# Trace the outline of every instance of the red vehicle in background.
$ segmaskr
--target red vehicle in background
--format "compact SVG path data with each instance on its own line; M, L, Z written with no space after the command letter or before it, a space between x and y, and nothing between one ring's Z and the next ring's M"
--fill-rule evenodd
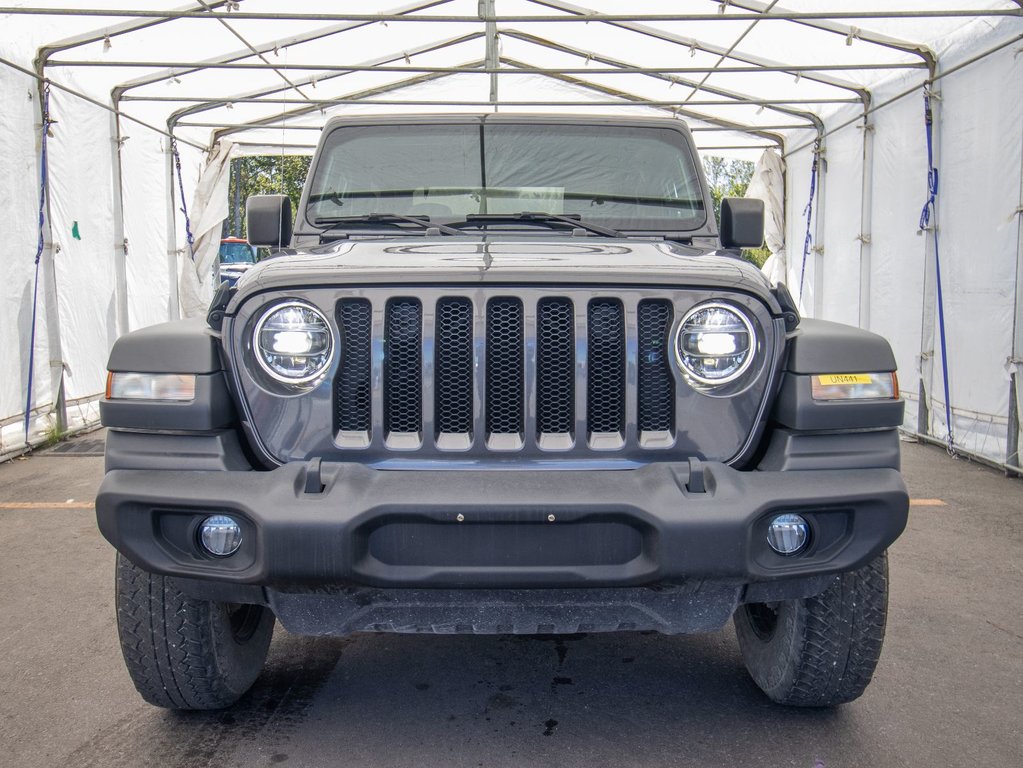
M242 238L229 237L221 240L218 256L217 273L217 284L225 281L232 285L236 282L241 275L257 262L257 248Z

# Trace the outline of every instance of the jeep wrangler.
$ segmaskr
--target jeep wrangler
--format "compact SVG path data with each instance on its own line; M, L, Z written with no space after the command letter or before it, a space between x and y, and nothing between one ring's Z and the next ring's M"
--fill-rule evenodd
M759 200L725 199L718 226L691 134L677 119L591 118L493 115L333 118L322 132L295 219L286 196L252 197L247 204L249 241L279 252L219 289L204 320L183 320L134 331L115 342L101 414L107 428L106 473L95 505L100 530L116 549L117 623L127 670L145 701L177 710L230 706L252 686L264 663L276 620L291 633L336 635L367 632L546 634L636 630L682 633L719 631L732 618L748 673L772 701L790 705L829 706L857 699L869 683L881 651L887 608L887 549L906 526L909 499L901 477L897 429L903 418L892 351L882 337L852 327L800 317L785 285L772 286L737 250L761 245L764 213Z

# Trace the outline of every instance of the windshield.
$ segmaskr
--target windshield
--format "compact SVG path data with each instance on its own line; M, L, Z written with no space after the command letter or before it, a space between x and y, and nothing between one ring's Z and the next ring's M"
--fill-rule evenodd
M327 138L311 182L306 217L310 224L321 226L334 218L379 213L425 216L437 221L464 219L468 214L509 214L535 212L577 216L618 229L645 230L689 230L701 227L706 219L700 178L684 136L674 129L633 126L548 124L471 124L352 126L334 130Z
M247 243L241 242L222 242L219 251L219 259L222 264L247 263L255 263L254 252L252 246Z

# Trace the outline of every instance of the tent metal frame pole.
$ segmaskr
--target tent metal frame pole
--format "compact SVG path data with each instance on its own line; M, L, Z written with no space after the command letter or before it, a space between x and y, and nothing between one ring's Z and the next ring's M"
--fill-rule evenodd
M189 121L179 120L175 126L182 128L246 128L251 127L246 123L232 123ZM315 131L320 133L323 129L323 125L310 125L270 125L262 126L258 129L285 129L289 131ZM748 129L718 126L689 126L689 131L693 133L714 132L744 132ZM769 124L765 125L749 126L763 130L810 130L813 126L796 124Z
M346 73L371 72L463 74L467 70L453 66L374 66L362 64L298 64L282 63L269 65L255 62L231 61L198 65L184 61L156 61L134 60L53 59L48 62L49 67L86 68L148 68L159 67L165 70L159 77L143 78L149 81L135 86L123 85L121 89L135 88L206 70L250 70L313 71ZM794 65L739 65L720 67L711 66L657 67L632 66L628 72L619 67L604 67L555 68L527 66L523 68L530 74L546 74L553 71L569 74L749 74L764 73L801 74L824 71L896 71L928 68L924 63L885 63ZM544 39L515 29L502 29L497 36ZM507 70L489 66L472 69L471 74L508 74ZM484 36L477 32L459 38L469 40ZM858 93L862 88L844 88Z
M224 18L224 14L216 14L216 15L222 26L226 29L245 46L252 54L258 58L277 74L279 78L298 94L304 97L305 96L300 87L296 85L277 67L272 64L266 57L265 52L260 52ZM212 8L203 0L197 0L201 5L212 13Z
M300 143L286 143L269 141L261 142L248 142L240 141L238 142L233 142L234 146L265 147L272 147L276 149L314 150L319 145L310 143L306 144Z
M767 107L794 104L860 104L858 99L835 98L829 99L766 99L752 98L740 101L733 99L653 99L642 97L647 104L659 106L762 106ZM230 100L230 104L305 105L318 107L357 102L361 103L366 100L342 97L333 98L311 99L297 99L285 97L241 97ZM459 106L486 107L492 102L486 100L389 99L385 100L373 100L374 104L393 106ZM503 100L498 103L502 106L611 106L615 105L597 101L581 102L554 99L550 100ZM153 103L208 103L208 97L190 96L170 97L134 97L132 101L143 101ZM553 78L556 72L552 71L546 75Z
M68 16L113 18L188 19L212 19L224 15L240 21L324 21L378 23L385 22L463 23L495 22L499 24L516 23L577 23L581 21L663 23L689 22L786 21L829 21L875 19L970 18L1022 17L1023 9L951 9L884 11L832 11L810 12L787 11L765 15L757 12L669 14L619 14L595 13L586 20L554 15L527 15L519 14L486 16L448 15L419 15L405 16L393 13L363 14L279 13L235 11L224 14L212 14L196 11L153 11L137 9L80 9L41 7L0 7L0 15Z
M193 61L181 63L176 67L160 64L153 65L165 67L163 71L146 75L115 86L112 90L112 101L115 105L125 93L131 90L211 68L219 64L229 64L252 56L252 50L241 50L198 62ZM320 40L369 25L368 21L363 23L349 23L320 28L304 34L275 40L257 47L257 51L264 54L277 51L282 48L286 48ZM403 14L431 8L450 2L452 0L431 0L417 3L397 9L396 13Z
M792 67L780 62L747 53L729 52L723 47L706 43L632 21L623 22L604 22L611 26L637 33L641 35L680 46L690 50L696 50L752 65L759 70L780 72L793 75L800 73L808 80L854 92L861 97L867 93L867 89L853 82L821 73L830 67ZM589 20L593 20L595 12L591 9L570 4L561 0L528 0L533 4L558 10ZM728 71L719 67L717 71Z
M932 407L934 376L934 359L938 352L935 348L936 302L936 287L934 238L924 229L919 232L924 239L923 292L921 306L920 361L920 375L918 393L917 433L929 437L932 433L930 419ZM933 125L932 154L934 167L940 169L942 139L942 106L939 98L933 98L931 104ZM929 225L940 232L941 214L940 196L934 207ZM933 81L924 86L933 89Z
M180 318L180 301L178 277L179 268L178 261L177 236L177 207L175 203L175 189L176 185L174 156L171 144L169 140L165 151L167 163L166 169L168 186L166 199L167 207L167 260L169 285L168 320L172 321ZM173 127L169 123L168 132L173 138Z
M53 239L52 212L52 188L47 177L46 184L43 232L44 245L41 260L44 311L46 319L52 404L58 434L63 435L67 430L67 416L64 383L65 364L60 319L55 257L58 248ZM38 81L38 96L40 107L40 123L42 123L42 112L44 101L45 78ZM41 167L39 154L37 156L37 168ZM40 185L44 182L40 178Z
M317 111L324 111L327 105L314 104L256 119L246 124L249 128L231 128L214 132L211 139L211 146L215 146L220 139L247 129L262 128L269 124L276 125L282 121L295 117L299 117ZM347 94L351 103L363 104L369 97L432 81L447 76L438 74L426 74L402 80L389 84ZM170 119L176 122L177 112Z
M871 104L867 112L871 114L938 82L946 77L1023 40L1023 34L1017 34L982 52L940 72L936 71L931 77L921 83L908 88L877 104ZM858 122L863 118L859 115L827 129L826 135L831 135ZM797 152L813 144L813 140L786 151L786 156Z
M114 113L125 119L164 136L170 136L166 131L138 118L119 110L115 107L104 103L85 94L51 79L40 73L23 67L7 59L0 57L0 64L8 67L37 80L39 84L39 90L41 94L44 84L48 84L53 88L61 91L80 99L108 112ZM205 150L202 146L180 138L181 143L188 144L196 149Z
M625 61L603 56L594 51L575 48L548 40L544 38L517 31L507 30L501 33L505 36L545 48L607 65L610 70L616 73L626 72L643 74L659 80L694 88L695 90L735 99L738 102L748 102L751 97L745 94L711 86L702 83L698 85L693 81L635 67ZM817 126L821 121L815 114L786 108L780 105L771 105L769 108L777 112L805 120L811 125ZM561 74L571 74L570 69L561 69Z
M794 22L815 29L839 35L846 38L849 43L854 39L920 57L932 74L937 62L937 55L927 46L847 25L837 24L827 20L816 21L803 19ZM717 3L764 14L765 21L776 15L767 4L754 0L712 0Z
M39 48L37 52L37 61L41 61L43 65L48 64L51 56L57 53L98 42L107 40L169 22L170 18L157 18L138 21L127 21L109 27L93 30L54 42ZM211 13L215 9L227 5L227 0L218 0L214 2L204 3L200 1L200 5L188 6L177 10L201 10L206 7Z
M720 64L726 61L728 56L732 54L739 45L756 27L759 20L755 20L748 24L738 36L729 46L724 53L720 55L716 64ZM690 93L689 98L695 95L698 91L699 86L705 85L711 74L707 73L702 78L698 86L693 87ZM780 0L771 0L768 10L774 7ZM723 5L719 12L724 13L727 9Z
M1023 135L1021 136L1020 196L1016 211L1017 229L1016 276L1014 298L1014 316L1012 340L1012 353L1009 361L1012 371L1010 375L1007 436L1006 465L1015 467L1017 472L1022 471L1023 463L1020 458L1021 415L1020 401L1023 396L1020 372L1023 367Z
M813 284L814 318L823 318L823 301L825 257L825 235L828 167L826 142L822 137L820 140L816 203L814 208L815 212L814 237L812 249L814 267Z
M737 123L676 106L673 102L670 107L651 106L656 109L664 109L672 114L691 118L727 129L758 136L780 147L784 147L782 135L759 130L754 126ZM318 106L307 106L298 109L241 124L213 132L212 145L222 138L242 131L270 127L280 127L281 121L311 113L322 108ZM427 74L371 89L347 95L346 102L362 104L370 97L440 78L446 76L439 74ZM552 73L551 77L580 87L614 97L619 100L610 103L616 105L643 105L644 101L641 97L564 75L560 76ZM519 62L502 56L501 62L517 67ZM566 102L568 106L590 106L589 102Z
M364 66L371 71L376 62L390 63L426 53L430 53L467 42L477 40L482 37L482 33L477 32L425 45L397 53L391 53L366 62ZM180 126L182 117L200 113L222 107L230 108L236 101L231 98L218 97L193 106L175 111L172 115L175 119L175 124ZM250 98L254 99L288 90L287 87L276 86L270 89L260 89L244 93L234 98ZM343 77L349 73L343 71L318 77L314 75L300 82L304 84L321 83ZM137 97L123 96L123 100L141 100Z
M624 106L633 105L647 106L669 112L673 115L696 119L709 124L732 128L738 131L767 140L780 147L784 147L784 140L781 135L762 130L692 110L685 106L670 106L653 104L636 95L566 75L557 75L551 74L552 78L589 90L615 97L621 101L613 102ZM514 65L518 63L513 60L503 56L501 61Z
M872 195L874 148L874 125L869 122L869 116L864 109L862 128L861 200L859 237L859 268L860 272L859 291L859 311L858 324L860 328L869 330L870 324L872 264Z
M114 258L116 319L117 332L119 336L129 331L129 308L127 278L128 241L125 234L124 221L124 213L123 172L121 154L127 137L122 136L119 116L115 113L110 113L112 176L115 187L112 199L113 230L114 236L112 245Z
M499 76L497 71L499 52L498 54L499 42L497 24L492 21L485 21L485 68L489 75L489 99L491 107L494 112L498 112ZM496 0L479 0L478 7L480 18L495 16Z

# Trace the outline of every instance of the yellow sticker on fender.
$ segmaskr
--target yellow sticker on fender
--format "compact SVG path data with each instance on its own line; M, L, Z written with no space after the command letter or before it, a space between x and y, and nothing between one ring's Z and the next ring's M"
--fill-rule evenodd
M834 374L830 375L820 375L816 377L821 385L828 386L839 385L868 384L872 383L872 377L868 374Z

